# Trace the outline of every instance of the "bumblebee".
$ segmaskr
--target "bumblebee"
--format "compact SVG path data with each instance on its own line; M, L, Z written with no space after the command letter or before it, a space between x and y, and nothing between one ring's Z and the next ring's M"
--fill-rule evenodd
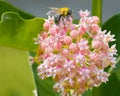
M51 11L48 12L47 15L52 16L54 16L55 22L55 23L59 24L59 23L62 18L63 21L65 17L68 21L70 16L71 18L73 13L73 12L70 8L66 7L59 8L51 7L50 6Z

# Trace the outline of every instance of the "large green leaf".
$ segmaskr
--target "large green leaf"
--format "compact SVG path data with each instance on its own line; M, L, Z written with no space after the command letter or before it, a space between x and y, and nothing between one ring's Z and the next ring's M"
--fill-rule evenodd
M120 14L115 14L117 15L112 16L109 20L104 23L102 27L103 30L111 31L112 34L115 34L115 37L116 41L112 43L116 43L116 47L118 51L118 56L120 56Z
M111 73L113 73L119 71L120 71L120 55L117 60L116 66L117 67L113 69Z
M0 96L33 96L33 93L32 92L35 88L34 80L32 74L31 74L32 72L30 67L28 63L28 56L25 51L11 48L4 47L0 47Z
M43 26L44 19L40 18L36 18L27 20L21 18L17 13L13 12L7 12L2 14L2 18L0 24L0 45L3 46L7 46L11 47L16 48L27 50L34 51L36 50L36 46L35 46L33 38L37 37L38 33L43 29L42 25Z
M4 13L6 12L10 12L10 11L18 13L22 18L26 19L30 19L34 18L34 16L25 12L20 10L13 6L5 2L1 1L0 2L0 16ZM2 18L0 18L0 19L1 19Z
M82 96L93 96L92 89L90 89L86 91Z
M93 90L93 96L120 96L120 90L119 92L120 88L120 82L118 78L115 73L111 75L108 82L105 84L105 83L100 86L101 87L95 88ZM119 73L120 73L120 72L119 71ZM120 74L119 75L120 77Z
M36 37L37 37L37 35L42 29L42 27L44 20L43 18L34 18L34 16L18 9L15 7L5 2L1 1L0 2L0 21L1 19L0 24L0 46L6 46L16 48L22 49L26 50L35 51L35 45L32 43L34 43L33 38Z
M116 44L116 46L118 53L117 51L118 55L117 57L119 57L120 55L120 14L117 14L113 16L103 24L102 29L104 30L111 31L111 33L115 35L115 37L116 41L112 43L109 44ZM118 70L120 70L120 61L119 58L115 69L114 68L114 72Z

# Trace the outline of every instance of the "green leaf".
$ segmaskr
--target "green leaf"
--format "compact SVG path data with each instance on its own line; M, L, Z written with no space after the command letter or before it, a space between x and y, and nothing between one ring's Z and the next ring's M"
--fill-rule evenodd
M33 93L32 92L35 88L34 79L33 81L32 71L28 62L28 56L27 52L24 52L26 51L10 48L4 47L0 47L0 96L33 96Z
M58 96L60 95L53 90L53 85L54 83L51 78L47 78L44 80L40 79L40 77L38 75L37 68L38 66L35 62L32 66L32 68L35 80L37 90L38 96Z
M93 96L119 96L120 94L120 90L119 92L120 88L120 82L118 78L115 73L111 75L108 82L105 84L105 83L100 86L101 87L95 88L93 90ZM120 76L120 75L119 74L119 76Z
M32 16L32 15L20 10L13 6L5 2L1 1L0 2L0 17L1 15L0 21L1 19L0 24L0 46L6 46L10 47L17 48L25 50L35 51L35 47L36 48L34 44L32 43L34 43L33 38L37 37L37 35L42 29L42 27L44 20L43 18L34 18L34 16Z
M113 69L111 74L115 72L120 71L120 57L118 57L116 65L116 68Z
M21 16L22 18L26 19L30 19L34 18L34 16L23 11L22 11L11 5L6 2L0 1L0 17L3 13L7 12L11 12L9 11L14 12L15 12ZM1 17L0 19L1 21Z
M120 14L117 14L113 16L103 24L102 29L104 30L111 31L111 33L115 35L115 37L116 41L109 44L111 45L112 44L116 44L116 46L118 53L117 51L118 55L117 57L119 57L120 55ZM116 65L116 68L112 71L116 72L114 71L120 70L120 61L118 58L118 61Z
M111 31L111 33L115 35L115 37L116 41L112 43L117 45L116 46L118 52L118 56L120 56L120 14L117 14L113 16L103 24L102 29L104 30Z
M39 32L40 33L43 29L43 27L44 19L40 18L37 18L26 20L20 17L17 13L13 12L7 12L2 14L2 18L0 24L0 45L3 46L7 46L15 48L17 48L25 50L34 51L36 50L36 46L35 46L33 38L36 38Z
M90 89L86 91L82 96L93 96L92 91L92 89Z

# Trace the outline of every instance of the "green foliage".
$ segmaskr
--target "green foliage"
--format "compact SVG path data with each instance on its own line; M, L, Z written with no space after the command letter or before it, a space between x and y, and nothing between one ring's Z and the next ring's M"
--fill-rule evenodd
M116 41L109 44L111 45L112 44L116 44L116 47L118 52L116 53L118 53L117 58L118 56L119 58L117 61L116 67L113 71L115 72L120 69L120 59L119 55L120 57L120 14L117 14L113 16L103 24L102 29L104 30L111 31L111 34L114 34L115 36Z
M92 89L90 89L86 91L83 95L84 96L93 96Z
M0 47L0 96L33 96L33 93L32 92L35 88L34 80L32 75L31 73L32 71L29 65L28 60L28 54L25 54L28 52L24 52L26 51L10 48L4 47Z
M8 12L15 12L20 15L20 17L24 18L25 19L30 19L34 18L34 16L25 12L20 10L13 6L5 2L1 1L0 2L0 17L3 13ZM0 18L0 20L1 20L1 19Z
M24 50L35 51L36 47L34 43L34 42L33 38L36 37L37 37L38 33L43 29L42 26L44 21L45 20L41 18L37 18L26 20L21 18L17 13L13 12L7 12L2 14L2 18L0 24L0 45L4 46L8 46L10 47L22 49Z
M0 26L0 45L3 46L7 46L15 48L18 48L23 50L36 51L36 46L35 46L33 38L36 37L37 37L38 33L40 33L40 32L43 28L42 26L44 22L44 19L42 18L32 18L35 17L31 15L20 10L5 2L1 1L0 2L0 19L1 17Z
M115 72L114 74L113 74L109 77L109 81L108 82L101 85L100 87L96 88L93 89L93 93L94 95L92 96L97 96L95 95L100 96L119 96L120 95L119 91L120 87L120 81L117 76ZM119 71L119 73L120 73L120 72ZM119 76L120 76L120 75L119 74Z
M111 31L112 34L115 34L115 37L116 41L112 43L115 43L116 45L116 47L118 51L118 56L120 56L120 14L115 14L117 15L112 16L109 20L104 23L102 27L103 30Z

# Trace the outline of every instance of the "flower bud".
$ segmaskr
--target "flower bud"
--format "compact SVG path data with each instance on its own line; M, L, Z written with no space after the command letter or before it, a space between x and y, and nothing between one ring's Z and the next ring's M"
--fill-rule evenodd
M64 43L69 45L69 43L70 45L72 41L71 37L67 36L64 38Z
M72 30L70 33L71 38L75 39L76 38L78 37L79 33L77 30Z

